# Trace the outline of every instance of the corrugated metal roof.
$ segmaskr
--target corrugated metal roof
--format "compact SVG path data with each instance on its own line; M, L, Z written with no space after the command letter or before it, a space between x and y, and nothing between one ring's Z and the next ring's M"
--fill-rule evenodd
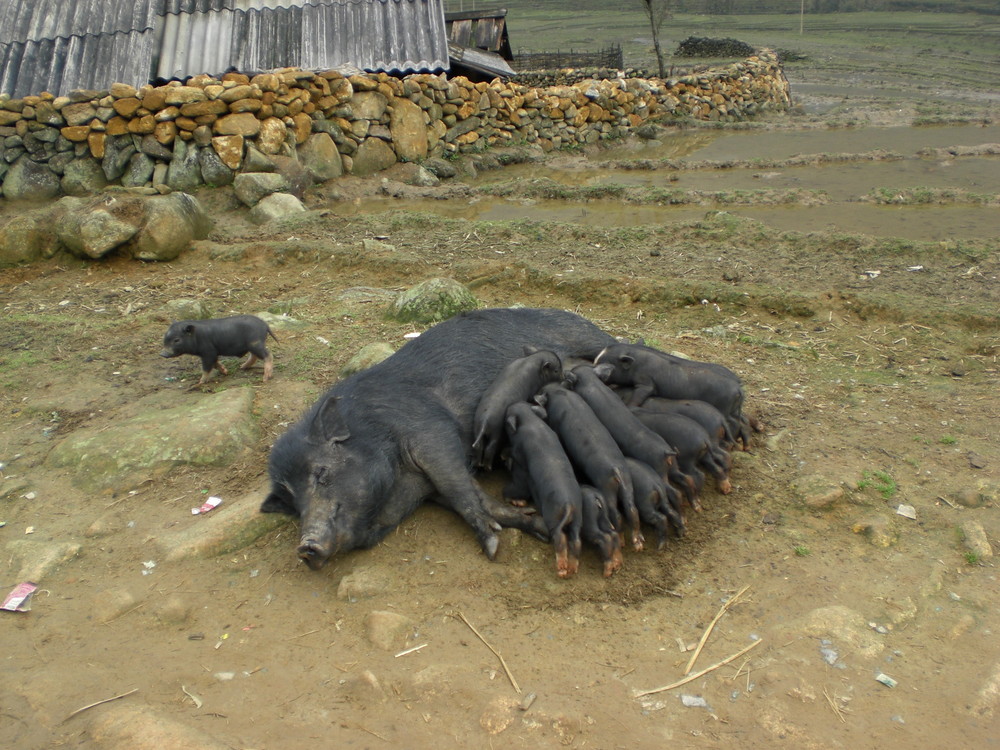
M472 47L465 47L450 42L449 47L451 59L456 72L477 74L474 77L484 76L488 78L499 77L503 79L517 74L504 59L496 53Z
M0 90L18 97L46 90L60 95L77 88L104 88L114 81L140 86L155 77L180 78L201 73L219 74L231 68L249 72L295 66L316 70L352 65L371 72L435 72L448 69L449 62L442 0L146 0L0 0Z

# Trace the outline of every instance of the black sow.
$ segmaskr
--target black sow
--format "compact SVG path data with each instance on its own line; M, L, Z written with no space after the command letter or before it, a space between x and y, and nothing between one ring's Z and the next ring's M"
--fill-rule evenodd
M559 357L591 357L614 340L585 318L564 311L536 309L491 309L462 314L429 329L386 360L333 386L301 420L275 442L268 462L272 487L260 510L300 515L301 535L298 554L312 569L320 569L335 553L375 544L426 500L432 498L455 510L473 529L488 558L495 555L500 524L521 528L546 538L540 519L485 496L470 472L473 417L481 396L508 363L523 355L525 345L555 352Z

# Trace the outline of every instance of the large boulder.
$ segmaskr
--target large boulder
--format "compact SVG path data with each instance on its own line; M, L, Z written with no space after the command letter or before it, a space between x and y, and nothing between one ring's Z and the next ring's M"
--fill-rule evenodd
M211 228L211 220L197 199L186 193L178 192L163 196L153 196L144 200L144 210L141 227L130 243L129 250L132 257L139 260L158 261L173 260L194 241L206 238Z
M86 199L66 197L57 202L53 209L53 226L58 239L71 254L83 258L97 259L123 245L138 232L138 215L141 211L137 206L138 199L127 195L108 195Z
M49 200L61 194L60 178L43 163L35 162L25 154L12 164L4 177L3 188L4 196L10 200L38 201Z
M290 185L285 176L275 172L245 172L235 175L234 190L237 198L247 206L252 207L265 197L275 193L289 191Z
M111 424L77 430L54 448L47 460L51 466L70 470L79 486L88 491L127 489L153 476L164 474L174 467L182 464L225 466L256 440L256 425L252 414L253 389L233 387L218 393L196 394L174 391L159 392L132 405L131 414ZM192 366L197 366L197 360L191 359Z
M20 212L0 225L0 267L10 266L53 256L59 251L60 245L51 224L47 211Z
M298 198L288 193L274 193L262 199L250 210L249 217L250 221L255 224L262 224L294 214L304 212L305 208Z
M147 197L124 192L114 192L88 199L65 197L55 204L51 221L59 241L72 254L82 258L98 259L119 249L140 260L173 260L194 240L206 238L212 224L196 198L184 193Z
M69 162L64 169L61 181L62 190L66 195L75 196L93 195L107 186L108 182L100 163L90 157L76 158Z
M336 144L328 133L314 133L298 149L298 157L303 166L308 172L314 181L321 182L339 177L343 174L343 162Z
M173 157L169 164L166 182L171 189L180 191L191 190L202 184L201 162L199 156L199 150L195 144L187 142L179 138L174 141Z
M353 174L360 176L367 176L391 167L397 161L396 154L391 146L380 138L369 137L362 142L353 158Z
M393 144L396 154L401 161L420 161L427 157L428 153L427 127L424 121L424 113L420 106L408 99L398 98L393 100L389 126Z

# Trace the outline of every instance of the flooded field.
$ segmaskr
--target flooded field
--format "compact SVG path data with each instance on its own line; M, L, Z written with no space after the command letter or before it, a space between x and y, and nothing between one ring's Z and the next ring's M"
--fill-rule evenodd
M523 220L601 226L656 225L699 218L708 207L753 219L780 231L830 230L918 241L939 241L957 237L990 238L997 233L1000 186L1000 155L962 155L987 145L1000 143L1000 126L958 126L739 131L667 130L656 141L637 141L587 154L563 156L509 166L482 173L470 182L474 192L465 200L378 198L336 208L345 215L391 211L416 211L472 221ZM574 189L627 186L649 190L649 197L626 201L592 190L574 193ZM567 188L565 195L554 198L533 196L528 189L546 180ZM657 190L676 193L678 198L662 199ZM492 191L504 188L510 196L497 199Z

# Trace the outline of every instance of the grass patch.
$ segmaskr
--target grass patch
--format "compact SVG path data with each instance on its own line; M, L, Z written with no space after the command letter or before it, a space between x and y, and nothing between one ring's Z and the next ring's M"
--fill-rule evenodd
M886 500L891 499L896 493L898 489L896 482L891 475L887 472L880 470L871 471L865 470L857 485L859 490L864 490L871 488L880 494Z

